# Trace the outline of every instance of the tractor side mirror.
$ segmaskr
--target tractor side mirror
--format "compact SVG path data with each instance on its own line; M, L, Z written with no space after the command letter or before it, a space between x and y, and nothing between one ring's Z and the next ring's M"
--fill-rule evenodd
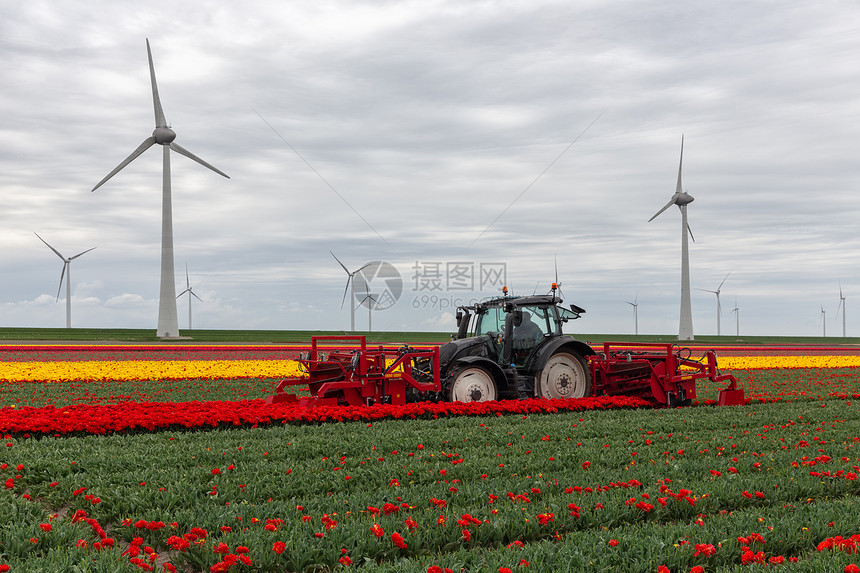
M458 309L456 313L456 325L459 327L463 318L463 314L461 310Z

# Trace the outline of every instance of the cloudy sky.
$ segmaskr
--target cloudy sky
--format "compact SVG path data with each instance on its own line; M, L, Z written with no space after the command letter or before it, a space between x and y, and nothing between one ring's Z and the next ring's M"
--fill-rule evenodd
M675 190L681 140L684 135L683 187L696 198L688 213L696 242L690 248L695 334L717 333L715 294L722 280L722 333L748 335L820 335L823 306L827 335L841 335L840 285L849 309L860 309L860 71L860 5L849 0L682 2L665 0L499 1L442 0L285 2L256 0L195 6L158 0L145 2L31 0L4 4L0 28L0 326L64 327L65 287L57 298L62 261L34 235L34 231L67 257L97 247L71 263L72 326L156 328L161 227L161 147L151 149L93 193L90 189L152 133L154 121L145 39L150 39L162 105L179 144L230 175L228 180L175 153L172 157L177 294L186 288L185 265L194 292L193 327L211 329L348 329L350 300L342 304L347 276L329 251L353 271L368 263L390 275L368 277L371 294L397 297L373 313L373 330L453 330L452 304L495 295L504 281L515 293L547 292L556 264L565 299L588 310L568 331L595 333L632 333L635 298L641 333L677 333L680 290L680 212L673 207L649 223ZM847 311L847 334L860 337L860 311ZM187 327L187 295L178 300L180 327ZM367 329L368 310L356 310L356 328Z

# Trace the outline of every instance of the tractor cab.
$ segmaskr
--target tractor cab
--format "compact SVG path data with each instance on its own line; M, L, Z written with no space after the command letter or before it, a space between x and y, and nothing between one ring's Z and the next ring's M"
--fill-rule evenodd
M562 335L562 323L570 319L579 317L578 313L556 305L553 296L532 296L513 299L499 299L475 306L475 336L488 338L491 342L489 346L497 363L504 366L511 365L517 368L525 368L534 351L548 339Z
M472 395L507 397L533 397L537 395L552 397L565 397L572 392L579 397L587 394L588 378L584 357L594 353L587 345L562 332L563 323L580 317L585 311L576 305L562 306L554 288L550 294L519 297L503 296L460 308L457 312L458 331L453 340L440 348L440 358L442 371L447 380L449 399L464 399L461 395L468 390L465 399L474 399Z

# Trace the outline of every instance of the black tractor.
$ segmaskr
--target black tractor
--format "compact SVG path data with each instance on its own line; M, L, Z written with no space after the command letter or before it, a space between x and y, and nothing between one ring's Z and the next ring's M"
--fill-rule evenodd
M588 345L562 332L563 323L580 317L586 311L572 304L568 308L560 306L561 301L553 287L551 294L517 297L505 296L459 308L457 312L458 332L454 338L440 348L440 366L444 400L461 402L540 397L556 399L591 396L592 380L585 357L595 353Z

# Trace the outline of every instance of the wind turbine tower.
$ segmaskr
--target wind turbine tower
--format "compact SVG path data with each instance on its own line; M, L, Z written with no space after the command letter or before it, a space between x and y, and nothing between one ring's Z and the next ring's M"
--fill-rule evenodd
M841 307L842 313L843 338L847 337L846 336L846 310L845 301L846 299L843 293L842 289L840 284L839 290L840 300L839 305L837 309L837 316Z
M36 233L33 233L59 257L63 260L64 264L61 273L60 281L57 296L57 300L59 300L59 295L62 289L64 275L66 280L66 328L71 328L71 303L70 280L70 262L75 259L88 252L95 249L95 247L82 252L68 258L64 257L60 252L48 243Z
M148 39L146 41L156 126L151 136L144 140L143 143L92 189L93 192L154 144L160 144L163 150L162 238L161 247L161 272L157 336L163 338L178 337L179 332L176 302L174 261L170 159L170 149L185 156L226 178L229 176L174 142L176 134L167 124L158 92L150 45Z
M822 336L826 338L826 312L822 305L821 308L820 321L823 329L823 333Z
M721 288L727 279L730 274L728 272L726 276L715 291L704 289L699 288L699 290L712 293L716 295L717 305L717 336L721 335L721 309L720 296Z
M633 307L634 321L634 331L637 336L638 334L638 292L635 297L633 302L626 302Z
M377 295L372 293L368 293L361 302L362 305L366 303L368 310L368 332L372 332L372 312L374 304L376 304L377 300Z
M351 304L350 309L350 332L355 332L355 282L354 278L356 274L371 264L369 262L355 271L349 271L347 267L330 251L332 255L348 275L342 302L342 307L348 292L349 292Z
M731 312L736 314L736 336L739 337L739 309L737 305L737 298L735 301L735 306L732 310Z
M677 205L681 213L681 299L680 303L679 340L694 340L692 318L690 284L689 253L688 236L693 237L687 218L687 205L694 200L692 196L682 190L682 172L684 139L682 134L681 150L676 190L669 202L650 218L649 223L673 205Z
M197 298L201 302L203 302L198 295L193 292L190 282L187 265L186 266L186 284L187 288L179 294L176 298L180 298L184 294L188 293L189 297L188 304L189 305L188 312L188 329L191 330L192 328L192 297Z

